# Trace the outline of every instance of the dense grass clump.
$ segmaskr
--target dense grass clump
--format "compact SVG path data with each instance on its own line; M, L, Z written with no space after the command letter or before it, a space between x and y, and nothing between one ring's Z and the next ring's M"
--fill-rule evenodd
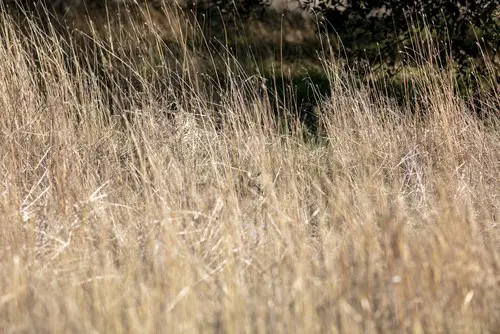
M498 223L500 212L500 158L499 117L492 107L487 120L479 118L466 99L457 95L453 72L434 68L431 59L422 59L403 77L412 89L402 95L407 105L390 100L371 80L359 81L330 53L323 51L322 64L331 92L314 107L315 127L313 134L286 97L293 100L294 89L278 97L279 82L265 89L258 74L249 75L228 48L213 54L210 37L200 33L200 27L173 10L164 14L172 22L183 22L167 33L142 11L140 27L128 21L122 31L79 27L65 35L49 24L42 28L28 17L21 28L9 14L0 14L0 180L0 332L55 333L87 332L366 333L495 333L500 327L500 237ZM498 106L498 82L490 80L495 89L479 97L485 106Z

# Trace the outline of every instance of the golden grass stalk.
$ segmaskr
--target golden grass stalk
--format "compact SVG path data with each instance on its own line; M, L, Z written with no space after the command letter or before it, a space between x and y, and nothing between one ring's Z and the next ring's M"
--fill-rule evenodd
M367 88L349 84L348 76L331 62L325 64L333 82L346 82L332 87L332 96L320 106L321 140L310 141L298 131L284 132L273 109L238 72L227 71L226 95L214 100L208 90L196 87L191 79L175 87L180 78L197 78L194 60L183 77L173 65L164 72L172 84L172 95L163 99L154 85L148 86L147 73L133 57L104 47L103 58L117 60L142 86L136 90L112 80L103 86L93 67L103 59L77 60L77 41L31 27L27 34L19 32L7 15L1 13L0 72L0 222L0 332L74 332L189 332L374 333L402 332L495 333L500 326L499 252L500 144L497 127L483 124L467 107L450 86L447 74L421 77L429 88L425 96L426 116L421 120ZM113 110L105 98L130 101ZM149 40L162 53L164 40ZM187 45L181 45L186 62L191 60Z

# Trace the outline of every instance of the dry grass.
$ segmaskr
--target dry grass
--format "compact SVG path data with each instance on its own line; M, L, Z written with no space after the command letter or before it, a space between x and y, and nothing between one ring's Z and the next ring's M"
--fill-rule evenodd
M485 126L454 93L448 75L426 69L420 83L429 90L418 100L427 110L424 118L415 117L364 87L349 84L349 77L328 60L324 66L335 83L331 98L321 106L321 139L303 138L299 124L282 127L272 108L240 73L229 71L223 75L231 80L216 104L207 92L191 89L196 73L179 74L186 84L173 90L174 103L158 98L156 88L142 81L142 95L127 105L129 117L110 116L109 106L100 99L105 94L82 63L68 68L68 49L56 35L29 28L31 44L15 29L12 22L2 13L0 53L0 180L0 331L4 333L176 332L379 333L496 333L500 327L500 240L497 222L500 212L500 142L497 117ZM141 79L141 71L135 64L110 49L109 58L116 57ZM115 89L118 98L128 99L128 90ZM499 96L489 96L486 102L497 105Z

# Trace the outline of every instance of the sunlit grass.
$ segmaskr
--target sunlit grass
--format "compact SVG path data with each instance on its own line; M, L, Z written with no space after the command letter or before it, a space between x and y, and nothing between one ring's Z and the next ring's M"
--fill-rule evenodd
M40 31L34 23L20 32L6 14L1 14L0 71L0 220L0 332L188 332L379 333L398 332L495 333L500 326L499 277L500 142L498 117L493 114L486 125L456 93L448 72L426 69L417 79L420 87L413 112L354 80L333 58L324 57L323 67L332 85L330 96L318 106L317 134L305 135L295 110L276 109L272 91L263 94L258 76L247 76L232 54L209 54L210 48L194 50L187 36L200 33L192 24L167 39L151 29L138 56L118 48L121 43L87 32L88 58L83 57L80 43L50 30ZM219 86L216 77L206 82L205 75L220 60L226 65L220 76L228 81ZM498 94L483 97L488 105L498 105ZM147 33L141 25L124 39Z

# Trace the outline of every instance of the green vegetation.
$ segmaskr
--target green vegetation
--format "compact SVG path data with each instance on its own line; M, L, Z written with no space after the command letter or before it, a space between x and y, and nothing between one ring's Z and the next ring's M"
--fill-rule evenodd
M403 69L391 76L357 60L344 59L333 35L316 33L313 22L291 15L277 18L268 13L242 24L199 18L173 5L162 12L150 5L87 7L85 16L75 7L59 17L54 12L2 10L0 16L0 222L0 333L78 333L82 332L129 333L496 333L500 327L500 237L497 219L500 215L500 147L499 86L494 58L485 57L478 90L460 90L455 66L439 66L440 44L423 31L411 44L414 54Z

